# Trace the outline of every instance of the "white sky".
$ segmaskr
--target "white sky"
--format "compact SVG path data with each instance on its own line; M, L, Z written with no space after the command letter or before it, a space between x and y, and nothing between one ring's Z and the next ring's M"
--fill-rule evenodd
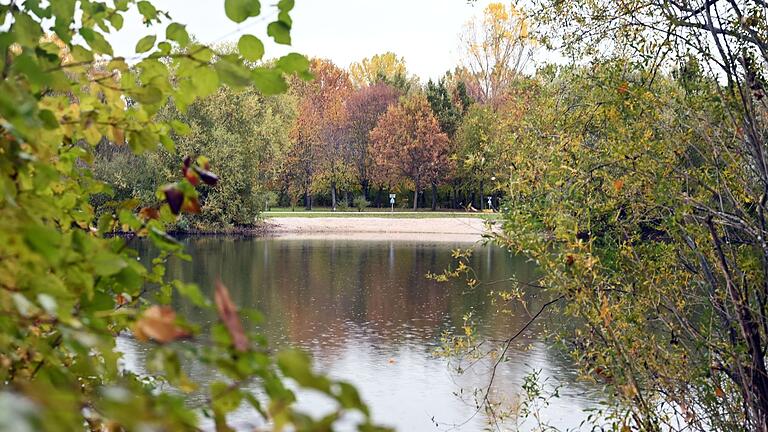
M292 33L293 45L287 48L270 43L264 32L267 23L259 18L251 19L239 25L226 19L222 0L154 0L155 7L170 13L173 20L187 25L187 30L202 42L236 41L242 33L256 33L265 43L268 58L294 51L313 57L324 57L343 67L375 54L391 51L405 58L409 72L424 80L441 76L444 72L455 67L460 62L459 35L465 22L483 9L491 0L478 0L471 5L465 0L296 0L296 5L291 15L294 21ZM109 38L117 55L133 56L137 40L148 33L136 15L125 16L125 28ZM275 0L262 0L262 15L271 20L276 16ZM165 25L157 33L163 37Z

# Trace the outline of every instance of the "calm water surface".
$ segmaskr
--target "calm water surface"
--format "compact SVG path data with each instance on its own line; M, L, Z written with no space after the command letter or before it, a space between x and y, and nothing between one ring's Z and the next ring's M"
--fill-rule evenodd
M491 360L482 360L461 374L457 370L458 361L434 355L445 332L459 330L468 312L484 338L504 338L514 333L528 320L524 309L514 307L511 314L500 314L490 300L489 289L504 287L500 284L472 292L462 283L438 284L423 277L429 272L440 272L451 264L451 250L474 247L473 265L480 279L489 283L515 277L525 282L535 278L535 268L520 258L510 257L506 251L494 246L479 246L469 243L349 240L226 238L197 238L184 240L192 262L171 262L168 272L173 276L197 284L210 295L214 281L219 277L229 288L237 304L258 309L264 314L263 331L274 346L298 346L312 353L318 368L336 378L354 383L372 409L375 420L403 431L476 431L490 429L485 413L476 413L473 391L486 389L490 376ZM522 379L536 369L549 386L561 385L559 393L540 414L549 424L564 429L577 429L588 414L583 410L596 407L600 391L576 380L571 362L551 343L542 338L542 326L561 325L562 319L550 315L526 332L508 353L509 361L501 364L495 378L492 400L513 406L520 401ZM125 337L119 341L129 367L142 371L146 348ZM301 408L318 415L330 407L326 399L308 392L299 396ZM204 326L216 319L214 315L181 304L182 313ZM219 378L199 364L186 364L190 376L203 383ZM249 410L235 412L232 422L242 427L260 424ZM500 429L527 430L535 425L530 421L507 422ZM527 299L531 311L544 301L531 294ZM141 252L146 260L152 252L145 250ZM206 397L203 392L191 398Z

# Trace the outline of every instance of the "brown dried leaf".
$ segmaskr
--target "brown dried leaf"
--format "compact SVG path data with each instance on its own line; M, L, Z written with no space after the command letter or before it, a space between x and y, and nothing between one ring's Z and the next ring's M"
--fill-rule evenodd
M154 305L147 309L138 320L134 323L133 330L134 335L138 340L146 342L151 339L159 343L166 343L190 336L189 332L176 324L176 314L171 307Z
M244 352L248 350L248 341L241 323L235 306L231 299L228 289L219 281L217 280L214 298L219 316L222 322L226 327L232 339L235 349L240 352Z
M150 207L143 207L139 212L139 217L145 221L150 220L156 220L160 218L160 214L159 212L156 208Z

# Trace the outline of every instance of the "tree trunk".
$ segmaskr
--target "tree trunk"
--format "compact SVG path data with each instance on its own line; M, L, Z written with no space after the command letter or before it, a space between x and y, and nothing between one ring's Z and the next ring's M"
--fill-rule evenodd
M334 181L335 182L331 182L331 194L332 204L332 208L335 212L337 206L336 189L336 182Z
M370 201L370 183L367 179L363 179L360 184L361 186L362 192L366 200Z
M312 210L312 200L311 195L309 192L305 192L305 206L306 210Z
M379 187L377 192L376 195L374 206L380 209L382 202L383 187Z
M433 182L431 186L432 186L432 205L431 207L432 211L438 210L437 209L437 187L436 183Z
M416 211L418 206L418 202L419 190L418 183L415 183L414 197L413 202L413 211Z
M479 190L480 204L478 208L481 210L483 210L485 205L485 199L483 189L483 182L482 180L480 181Z

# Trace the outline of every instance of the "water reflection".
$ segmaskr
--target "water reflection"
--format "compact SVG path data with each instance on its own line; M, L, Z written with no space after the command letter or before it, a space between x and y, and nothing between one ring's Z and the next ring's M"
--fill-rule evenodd
M192 257L191 262L173 261L167 270L173 277L198 283L208 293L218 277L230 288L234 301L245 307L254 307L264 313L263 331L275 346L299 346L312 353L319 368L332 376L355 383L372 409L376 420L402 431L449 430L473 431L486 429L488 419L476 410L473 391L486 387L492 367L491 359L483 360L461 375L443 358L433 356L443 333L460 327L464 316L469 310L484 337L502 338L516 331L528 318L522 309L500 316L485 290L470 291L463 283L438 284L423 277L428 272L439 272L451 265L451 250L456 247L473 247L469 244L394 241L367 241L307 239L199 238L186 240L186 250ZM534 327L510 348L509 361L501 364L495 378L492 399L510 404L517 403L523 377L534 369L541 369L542 377L564 387L542 414L553 427L576 428L587 415L582 411L595 405L596 390L576 381L570 362L557 350L539 337L541 329ZM475 251L473 266L484 281L500 281L514 276L523 282L535 279L535 267L497 247L483 246ZM145 359L144 347L127 338L119 341L129 366L141 370ZM180 312L205 327L215 320L213 313L179 303ZM316 414L328 408L316 395L301 395L299 405ZM218 377L198 364L184 365L196 379L206 383ZM243 411L238 419L241 425L259 424ZM532 295L527 299L532 309L543 300ZM150 250L142 250L143 259L150 258ZM191 398L204 398L202 393Z

